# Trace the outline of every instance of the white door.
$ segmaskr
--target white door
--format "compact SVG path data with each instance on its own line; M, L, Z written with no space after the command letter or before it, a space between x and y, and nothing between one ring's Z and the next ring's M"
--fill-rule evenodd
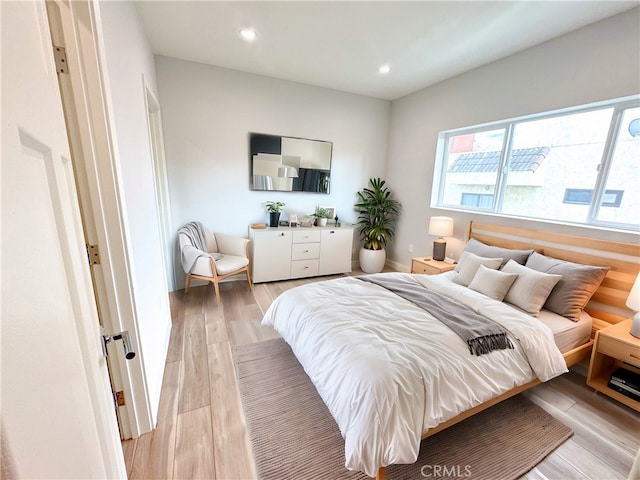
M2 295L1 326L2 461L4 466L15 470L15 476L22 478L125 478L126 474L105 362L102 352L96 309L86 255L72 167L57 82L45 5L41 0L25 2L0 2L2 79L1 244L0 254Z

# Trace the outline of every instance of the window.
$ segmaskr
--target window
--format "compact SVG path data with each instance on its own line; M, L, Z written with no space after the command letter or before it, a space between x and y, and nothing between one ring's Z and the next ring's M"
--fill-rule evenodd
M563 203L581 204L590 205L593 197L593 189L566 189ZM606 190L603 196L601 205L604 206L615 207L619 207L621 202L624 191L620 190Z
M461 205L488 208L490 208L493 202L494 195L486 194L462 193Z
M551 112L495 123L440 133L432 202L433 207L487 212L510 216L560 221L570 223L598 225L640 231L640 96L621 100L574 108L560 112Z

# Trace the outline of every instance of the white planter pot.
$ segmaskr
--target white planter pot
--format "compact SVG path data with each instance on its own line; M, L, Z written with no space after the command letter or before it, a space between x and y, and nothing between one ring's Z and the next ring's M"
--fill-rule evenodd
M317 218L317 225L321 227L323 227L327 225L327 218Z
M366 273L381 273L384 267L386 259L386 252L384 249L378 250L369 250L362 247L359 252L359 261L362 271Z

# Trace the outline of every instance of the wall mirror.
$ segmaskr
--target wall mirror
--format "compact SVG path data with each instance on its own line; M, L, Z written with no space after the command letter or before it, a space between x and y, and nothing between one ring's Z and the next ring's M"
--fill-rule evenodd
M293 191L321 193L329 193L330 187L330 176L332 152L332 142L256 133L249 133L250 186L251 190L268 191Z

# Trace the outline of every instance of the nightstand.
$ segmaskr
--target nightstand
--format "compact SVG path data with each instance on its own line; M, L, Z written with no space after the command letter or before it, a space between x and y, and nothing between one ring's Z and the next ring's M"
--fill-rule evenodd
M640 402L611 389L607 385L612 374L617 368L622 367L640 374L640 340L629 333L631 318L597 331L596 334L587 377L587 384L596 390L613 398L637 411L640 411Z
M442 273L455 269L455 265L441 261L435 260L430 257L417 257L412 259L411 273L415 273L428 274L430 275Z

